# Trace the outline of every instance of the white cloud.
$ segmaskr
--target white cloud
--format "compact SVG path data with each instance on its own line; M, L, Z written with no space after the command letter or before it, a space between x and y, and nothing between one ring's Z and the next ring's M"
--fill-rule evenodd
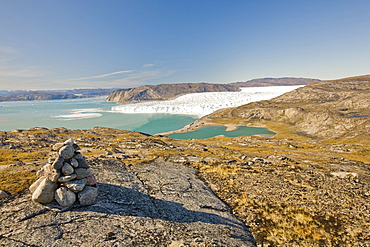
M0 77L15 77L28 78L41 77L45 75L47 74L39 68L35 66L23 66L19 65L10 67L11 66L1 66L0 64Z
M0 46L0 52L2 53L13 54L18 53L18 49L17 51L15 48L8 46Z
M153 64L145 64L141 67L146 68L156 66Z
M119 71L106 74L99 75L87 77L85 77L74 79L70 79L73 80L84 80L93 79L102 78L110 76L124 73L129 73L133 71L131 70L125 70L123 71Z
M77 87L83 88L87 87L91 88L98 87L107 88L118 87L118 88L138 86L139 85L148 84L149 80L165 77L173 73L175 71L170 71L158 69L159 70L153 70L133 71L128 75L124 75L120 78L116 78L111 80L97 81L98 80L92 81L94 80L79 81L77 85L74 85L74 87L79 86ZM67 82L64 82L64 83L68 88Z

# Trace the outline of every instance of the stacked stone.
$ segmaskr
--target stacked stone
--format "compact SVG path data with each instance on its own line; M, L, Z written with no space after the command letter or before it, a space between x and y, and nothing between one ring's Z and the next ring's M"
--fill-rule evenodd
M48 203L56 200L60 206L66 207L71 206L78 201L80 205L84 206L94 204L98 194L97 181L83 155L79 152L80 148L70 139L62 143L58 143L53 146L53 150L56 151L55 160L51 159L49 164L45 165L37 174L39 179L29 187L32 194L32 200L41 203Z

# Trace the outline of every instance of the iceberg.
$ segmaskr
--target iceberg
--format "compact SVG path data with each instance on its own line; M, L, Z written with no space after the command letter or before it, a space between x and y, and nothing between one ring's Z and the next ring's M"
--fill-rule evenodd
M211 113L219 109L240 106L251 102L270 99L278 96L282 94L293 90L304 85L297 86L283 86L261 87L249 87L241 88L241 92L217 92L195 93L184 95L172 100L144 102L120 105L112 107L111 112L122 113L158 113L181 114L195 115L200 117Z
M90 118L94 118L101 117L102 115L102 114L98 112L103 112L103 109L95 108L92 108L88 109L77 109L71 110L70 114L62 115L58 115L54 117L60 120L72 120Z

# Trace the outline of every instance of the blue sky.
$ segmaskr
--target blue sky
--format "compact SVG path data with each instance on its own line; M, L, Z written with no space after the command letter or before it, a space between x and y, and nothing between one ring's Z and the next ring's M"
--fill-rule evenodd
M111 0L62 0L2 0L0 6L0 90L25 89L94 88L118 87L123 88L147 84L193 82L210 82L221 83L241 81L266 77L306 77L324 79L333 79L370 73L370 1L348 0L297 0L293 1L277 0Z

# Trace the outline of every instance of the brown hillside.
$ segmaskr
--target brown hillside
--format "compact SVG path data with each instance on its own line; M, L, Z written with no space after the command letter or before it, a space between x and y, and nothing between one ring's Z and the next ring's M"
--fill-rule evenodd
M105 101L111 101L119 103L129 103L153 100L166 100L175 98L182 95L191 93L212 92L229 92L227 91L235 92L240 90L238 87L230 85L224 84L197 83L196 83L185 83L181 84L170 84L150 85L146 85L134 88L118 90L111 93Z
M220 110L199 120L196 125L207 123L225 123L232 122L236 124L265 124L279 133L288 133L306 137L323 139L354 138L360 140L369 136L370 97L370 76L359 76L345 79L313 82L305 86L289 92L270 100L255 102L238 107Z

